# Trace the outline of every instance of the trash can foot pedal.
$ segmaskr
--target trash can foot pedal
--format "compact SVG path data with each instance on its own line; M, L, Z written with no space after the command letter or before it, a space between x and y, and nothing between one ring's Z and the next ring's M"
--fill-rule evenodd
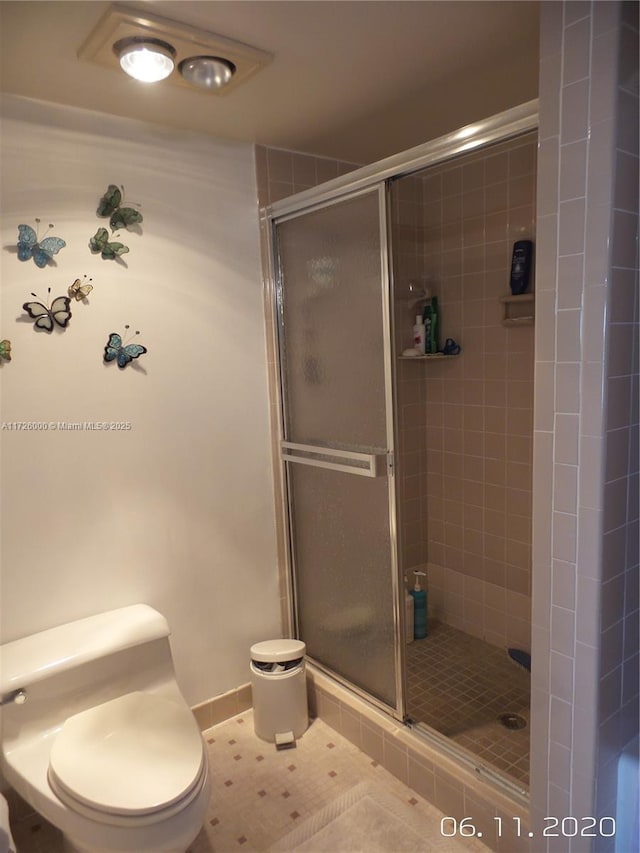
M277 750L282 750L296 747L296 741L292 731L287 731L289 732L275 733L275 745Z

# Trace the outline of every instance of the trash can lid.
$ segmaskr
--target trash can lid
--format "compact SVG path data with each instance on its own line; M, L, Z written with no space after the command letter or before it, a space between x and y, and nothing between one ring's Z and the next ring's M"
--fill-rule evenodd
M250 648L251 659L260 662L285 662L298 659L304 656L306 650L306 646L304 642L293 639L277 639L256 643Z

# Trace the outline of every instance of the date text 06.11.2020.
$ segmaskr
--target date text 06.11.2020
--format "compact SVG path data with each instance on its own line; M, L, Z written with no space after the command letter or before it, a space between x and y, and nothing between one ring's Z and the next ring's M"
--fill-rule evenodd
M549 816L543 818L543 826L536 831L529 831L523 828L519 817L512 817L510 821L505 821L500 817L494 815L495 831L498 838L508 835L519 837L611 837L615 835L616 829L615 818L607 816L599 818L591 816L585 816L580 818L569 816L561 818ZM473 824L473 818L467 817L458 820L450 816L446 816L441 819L440 828L441 835L445 837L472 837L483 838L483 833Z

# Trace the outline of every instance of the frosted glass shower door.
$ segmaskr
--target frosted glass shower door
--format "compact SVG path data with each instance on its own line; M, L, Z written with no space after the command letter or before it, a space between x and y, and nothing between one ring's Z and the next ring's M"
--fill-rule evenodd
M397 713L399 700L397 649L397 594L393 506L391 393L386 262L382 189L376 189L275 222L275 246L278 271L279 338L283 417L282 458L286 464L290 551L298 632L313 660Z

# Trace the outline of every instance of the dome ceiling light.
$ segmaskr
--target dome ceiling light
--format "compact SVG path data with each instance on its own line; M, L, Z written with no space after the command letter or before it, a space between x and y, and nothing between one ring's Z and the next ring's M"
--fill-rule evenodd
M273 58L270 54L242 43L138 10L118 5L109 8L78 51L79 58L113 69L123 70L135 79L150 82L165 80L165 84L216 95L227 94L270 62ZM172 73L177 66L179 73Z
M174 70L175 51L171 45L166 42L151 38L132 37L119 40L112 48L118 57L122 70L131 77L142 82L158 82L167 78Z
M209 91L221 88L230 82L236 70L234 64L225 59L212 56L196 56L183 60L179 65L179 70L184 79L193 85Z

